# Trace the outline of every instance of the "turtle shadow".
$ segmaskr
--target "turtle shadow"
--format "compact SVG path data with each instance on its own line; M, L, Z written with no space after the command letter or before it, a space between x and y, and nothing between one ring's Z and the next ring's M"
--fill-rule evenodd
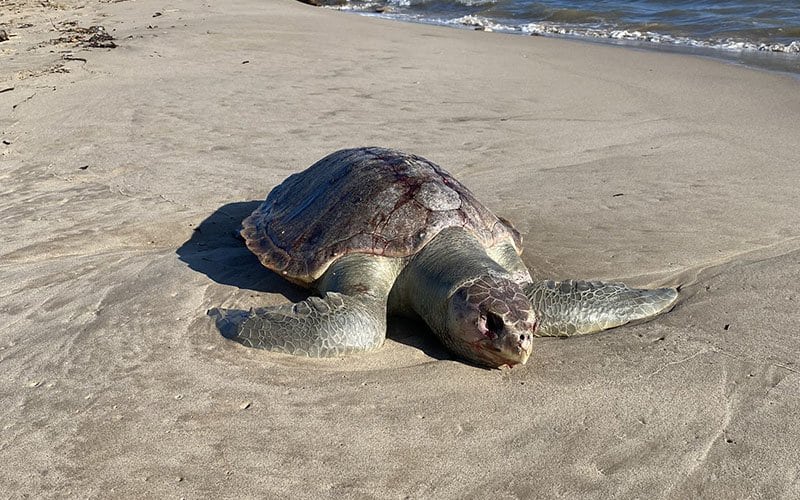
M387 338L399 343L418 349L428 356L438 360L451 360L456 359L452 353L437 339L435 335L425 323L420 320L416 320L400 316L392 316L388 317L387 326Z
M431 329L421 320L398 316L390 316L387 325L387 338L421 351L426 355L438 361L456 361L472 367L484 370L490 369L485 366L477 364L470 360L456 355L442 344Z
M242 220L260 205L263 201L250 201L230 203L222 206L196 226L190 239L178 248L176 252L180 260L188 264L189 268L205 275L216 283L259 292L280 294L293 302L303 300L309 296L307 291L288 282L273 272L263 267L257 258L246 247L243 240L238 235Z

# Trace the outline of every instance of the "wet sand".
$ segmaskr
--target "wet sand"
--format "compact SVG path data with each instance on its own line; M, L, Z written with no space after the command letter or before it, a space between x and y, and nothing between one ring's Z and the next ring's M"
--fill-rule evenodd
M9 497L570 498L800 497L800 374L800 285L800 144L798 80L699 58L550 39L458 30L364 18L287 1L86 3L69 0L58 4L11 1L0 18L11 39L0 43L0 325L1 411L0 483ZM257 351L223 339L204 312L213 306L245 308L302 299L304 294L262 268L233 234L242 218L281 180L338 148L379 144L422 155L448 169L496 213L514 222L525 238L525 259L538 277L622 280L637 286L679 285L683 291L676 309L652 322L568 340L538 339L526 367L488 372L452 359L417 322L391 321L386 345L379 352L340 359L310 360ZM75 47L98 33L79 29L100 25L118 47Z

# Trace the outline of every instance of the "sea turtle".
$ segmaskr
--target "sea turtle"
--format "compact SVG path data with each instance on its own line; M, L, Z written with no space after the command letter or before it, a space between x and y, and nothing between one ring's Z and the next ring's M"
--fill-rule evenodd
M319 294L297 303L244 311L213 308L209 312L222 334L247 346L312 357L329 357L379 348L385 340L387 314L403 314L421 318L449 350L473 363L494 368L525 363L531 353L533 336L568 336L595 332L653 316L672 306L678 294L674 288L633 289L621 284L580 281L534 281L521 258L521 236L508 221L494 215L465 187L442 168L421 157L389 149L370 147L340 150L332 153L302 172L292 175L271 191L264 202L242 224L241 236L262 264L293 283L315 290Z

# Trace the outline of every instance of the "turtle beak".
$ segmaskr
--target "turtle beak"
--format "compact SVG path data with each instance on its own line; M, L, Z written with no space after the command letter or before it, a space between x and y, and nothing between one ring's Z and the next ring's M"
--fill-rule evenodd
M512 351L516 356L519 361L515 364L525 364L529 358L532 351L532 335L528 333L521 333L518 335L509 335L510 340L514 343ZM516 340L513 338L516 336Z
M508 333L499 339L494 339L486 338L474 344L483 352L488 363L496 367L512 367L516 365L524 365L529 358L532 351L532 335L526 332L521 334L513 333Z

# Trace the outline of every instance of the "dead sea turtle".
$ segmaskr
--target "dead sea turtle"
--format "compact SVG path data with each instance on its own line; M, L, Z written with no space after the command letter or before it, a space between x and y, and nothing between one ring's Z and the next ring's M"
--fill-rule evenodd
M449 350L473 363L493 367L525 363L531 353L533 336L568 336L599 331L656 315L672 305L678 296L675 288L633 289L621 284L579 281L533 281L521 258L521 237L508 221L498 217L477 201L472 193L443 169L424 158L389 149L371 147L341 150L324 158L304 171L290 176L270 192L264 203L243 221L242 237L263 265L290 281L315 290L318 294L298 303L244 311L213 308L209 312L223 335L249 346L298 355L325 357L377 349L385 340L387 313L421 317Z

